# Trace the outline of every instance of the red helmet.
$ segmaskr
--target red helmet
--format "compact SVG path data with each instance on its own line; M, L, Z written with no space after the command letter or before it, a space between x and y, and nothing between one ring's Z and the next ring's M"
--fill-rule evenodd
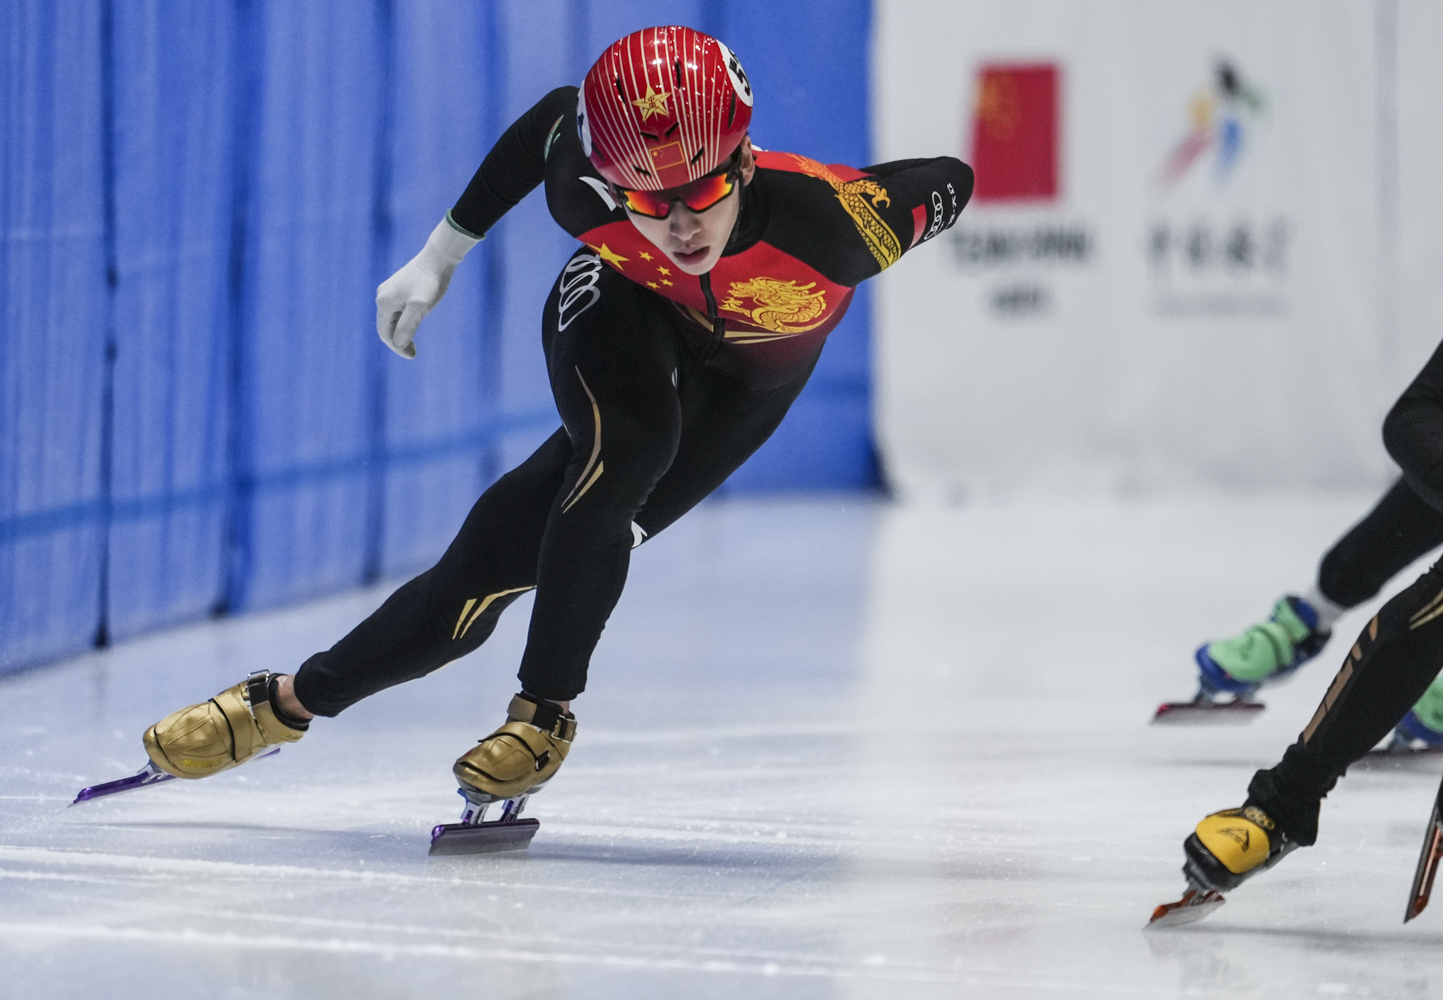
M731 156L748 130L753 100L750 84L736 56L719 40L684 26L664 26L639 30L613 43L587 73L580 91L576 120L584 150L599 173L622 188L654 190L677 187L711 172Z

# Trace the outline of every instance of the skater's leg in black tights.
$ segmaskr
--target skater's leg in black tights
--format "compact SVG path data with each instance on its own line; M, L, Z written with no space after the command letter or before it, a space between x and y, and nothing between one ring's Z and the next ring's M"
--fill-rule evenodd
M1415 560L1443 543L1443 515L1423 500L1401 477L1384 495L1372 511L1341 538L1323 558L1319 571L1319 588L1325 597L1341 607L1351 608L1370 600L1394 576Z
M312 713L329 716L382 689L426 674L476 649L490 635L503 609L535 585L537 555L550 506L561 485L572 448L564 431L559 430L526 461L493 484L474 505L460 531L437 565L402 586L375 612L329 650L311 657L297 672L294 683L297 699Z
M538 592L526 649L518 676L526 691L551 700L568 701L584 689L590 656L610 613L620 595L635 538L630 525L635 522L650 539L710 494L771 435L804 385L811 365L798 379L771 391L749 391L730 376L705 367L680 381L683 421L671 463L653 486L634 469L619 468L607 491L600 489L614 473L610 460L592 490L567 510L565 496L559 500L544 538ZM593 540L611 538L609 549L599 550ZM602 427L615 428L602 408ZM610 454L603 439L602 454Z
M561 489L550 499L537 564L537 592L519 677L527 693L555 701L568 701L582 691L589 657L624 586L634 539L631 523L673 460L681 434L682 414L675 377L680 360L666 302L602 265L596 255L582 251L567 266L584 265L576 274L593 274L597 298L587 306L561 310L554 293L546 308L543 330L552 392L570 440L570 459Z
M1441 561L1409 588L1389 601L1362 631L1307 728L1275 768L1257 772L1249 787L1249 801L1256 803L1277 820L1293 839L1307 846L1316 840L1319 803L1351 764L1362 757L1390 731L1423 694L1443 666L1443 565Z
M682 434L673 464L657 485L635 520L649 537L655 536L716 490L734 472L773 434L808 380L819 355L813 356L793 380L772 390L750 390L730 376L712 368L699 368L682 394L683 420Z

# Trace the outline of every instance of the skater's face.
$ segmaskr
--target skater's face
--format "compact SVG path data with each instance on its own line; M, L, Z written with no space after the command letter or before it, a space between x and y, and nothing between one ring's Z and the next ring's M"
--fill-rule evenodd
M727 165L718 176L734 178L731 190L717 201L699 210L693 208L686 202L698 200L690 185L676 189L673 197L667 198L671 191L655 192L647 201L669 206L663 219L638 211L627 205L627 213L634 226L685 274L700 275L710 271L719 259L734 228L740 208L741 188L750 183L754 175L755 163L749 139L744 137L735 163ZM624 193L616 190L619 202L626 204Z

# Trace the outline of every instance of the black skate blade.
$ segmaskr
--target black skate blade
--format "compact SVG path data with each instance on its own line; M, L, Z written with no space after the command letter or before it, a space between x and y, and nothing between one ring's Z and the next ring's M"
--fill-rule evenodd
M1428 905L1440 862L1443 858L1443 784L1441 784L1435 800L1415 873L1403 923L1407 923L1420 914Z
M1186 702L1170 702L1160 705L1151 720L1152 724L1179 725L1237 725L1246 724L1265 709L1264 703L1239 698L1225 702L1215 702L1203 699Z
M70 805L75 805L120 793L132 791L174 779L175 776L160 770L153 763L149 763L134 775L81 789ZM278 747L254 759L260 759L273 756L281 751Z
M433 828L431 845L428 853L432 856L453 855L468 855L525 850L539 828L539 820L532 818L486 822L478 824L442 824Z
M1178 902L1158 905L1144 929L1154 928L1161 929L1183 926L1202 920L1222 906L1225 902L1223 895L1217 891L1190 888Z

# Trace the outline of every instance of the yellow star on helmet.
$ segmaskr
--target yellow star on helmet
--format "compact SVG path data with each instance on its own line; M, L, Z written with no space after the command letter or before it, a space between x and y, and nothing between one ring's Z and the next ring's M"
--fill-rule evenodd
M646 94L642 97L631 102L635 106L640 109L643 121L648 120L653 114L666 116L668 113L666 102L671 95L666 92L655 92L648 82Z

